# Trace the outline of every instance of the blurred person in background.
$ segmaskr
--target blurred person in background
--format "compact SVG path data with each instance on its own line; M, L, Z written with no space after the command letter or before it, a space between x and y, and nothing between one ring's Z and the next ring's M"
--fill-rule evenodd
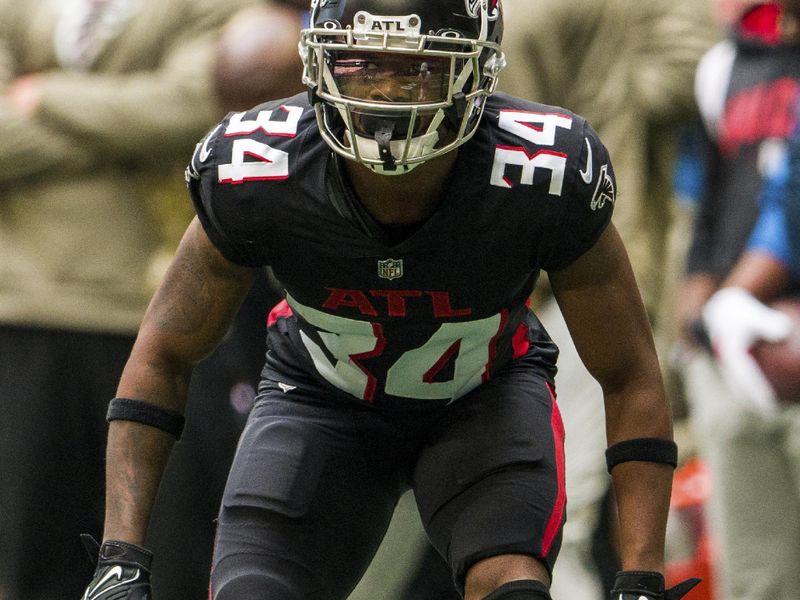
M705 55L697 74L697 100L706 127L707 185L698 210L679 301L686 392L699 451L712 471L713 491L708 507L709 521L719 559L719 595L726 600L785 600L796 598L800 583L800 485L800 406L778 403L774 391L748 352L758 338L778 340L789 333L787 320L761 303L797 284L788 276L773 278L766 267L764 249L776 243L768 215L781 181L798 177L789 167L790 140L797 135L800 88L800 38L797 34L798 3L794 2L717 2L720 20L727 20L731 35ZM795 192L783 192L789 202L796 203ZM760 214L765 215L765 225L755 226Z
M233 15L223 30L216 48L213 85L222 106L227 110L246 110L260 103L265 99L289 97L305 89L302 83L302 64L298 50L299 28L304 24L309 3L305 0L260 0Z
M694 0L656 1L614 0L504 0L508 24L504 44L509 66L500 79L499 89L533 100L564 107L588 117L606 143L616 167L619 199L613 220L627 246L633 269L660 347L671 334L672 288L680 247L672 245L686 226L674 197L672 179L682 126L696 118L693 90L694 75L699 59L721 36L705 5ZM603 427L602 391L581 363L558 307L548 291L534 297L539 317L560 348L559 369L556 380L566 433L567 520L561 554L553 579L553 597L595 600L604 597L617 564L609 538L614 524L599 522L615 514L606 512L610 479L601 455L606 443ZM597 539L606 544L605 552L592 552Z
M777 149L779 154L766 174L761 197L759 216L744 252L725 281L722 287L739 287L761 302L769 302L797 292L800 279L800 94L795 107L797 115L791 136ZM757 328L764 323L753 320L743 326L756 328L743 337L750 340L768 339L775 337L767 331L761 332ZM720 325L736 326L742 319L720 320ZM779 327L777 339L784 338ZM800 24L800 20L794 22Z
M160 241L154 218L146 207L153 188L176 163L185 163L198 136L220 115L211 84L214 33L240 3L214 0L65 0L61 2L0 0L0 213L0 473L0 596L5 600L53 600L79 596L92 569L78 538L81 532L97 532L102 522L103 472L107 408L152 291L147 269Z
M701 322L709 341L718 351L715 357L733 385L773 394L776 400L782 400L756 363L751 353L753 346L760 341L776 343L783 341L789 336L792 323L765 304L798 294L800 279L800 118L786 141L772 151L777 153L765 173L760 197L758 218L743 252L718 290L704 306L701 316ZM800 111L800 94L794 110ZM750 376L761 380L753 383Z

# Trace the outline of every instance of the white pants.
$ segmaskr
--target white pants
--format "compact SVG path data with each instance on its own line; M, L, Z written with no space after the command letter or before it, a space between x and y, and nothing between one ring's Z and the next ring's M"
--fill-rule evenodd
M718 600L797 600L800 596L800 404L789 405L773 418L766 419L733 400L733 394L721 379L713 361L706 353L698 352L690 356L685 372L686 392L691 411L690 422L699 452L712 472L713 488L707 516L718 558L717 595Z

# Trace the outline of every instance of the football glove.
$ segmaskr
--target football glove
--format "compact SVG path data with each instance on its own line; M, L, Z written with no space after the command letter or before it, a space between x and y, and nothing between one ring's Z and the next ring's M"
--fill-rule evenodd
M150 571L153 553L141 547L126 542L111 540L104 542L101 547L90 535L81 535L83 542L92 557L96 557L96 571L81 600L151 600Z
M611 592L611 600L679 600L700 582L700 578L691 578L677 584L671 588L665 590L664 576L660 573L648 571L619 571L616 576L614 586Z
M792 322L788 316L763 304L743 288L729 287L717 291L702 308L702 322L706 330L722 376L728 382L732 392L736 392L739 400L745 402L749 407L766 416L776 412L777 402L774 390L749 351L756 341L779 342L791 334Z

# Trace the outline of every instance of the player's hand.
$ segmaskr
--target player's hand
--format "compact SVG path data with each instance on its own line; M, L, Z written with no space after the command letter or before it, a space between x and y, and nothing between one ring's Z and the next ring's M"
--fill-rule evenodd
M792 324L790 317L763 304L742 288L728 287L717 291L702 308L702 322L707 332L711 346L724 378L729 382L731 389L752 408L765 415L773 414L777 406L775 392L751 354L750 349L756 341L778 342L786 338L791 332Z
M665 590L664 576L660 573L648 571L619 571L616 576L614 586L611 592L611 600L679 600L700 582L700 578L691 578L677 584L671 588Z
M150 571L153 553L137 545L108 539L100 548L89 535L81 537L92 555L91 546L96 552L97 560L95 573L81 600L151 600Z

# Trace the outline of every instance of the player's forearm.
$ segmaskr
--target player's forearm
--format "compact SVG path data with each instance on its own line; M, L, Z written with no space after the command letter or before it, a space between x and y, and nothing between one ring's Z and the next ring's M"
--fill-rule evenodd
M106 452L106 517L104 539L115 539L142 545L162 474L175 438L165 430L143 423L121 419L111 421ZM183 413L192 364L171 362L148 349L148 336L141 332L123 372L117 391L117 396L137 400L174 413Z
M623 570L653 571L663 572L665 535L673 469L670 465L648 462L632 461L617 465L613 470L613 485L616 498L620 525L619 536L619 554Z
M156 428L130 421L114 421L110 424L106 456L106 508L104 538L125 541L139 545L143 543L161 477L174 441L172 436Z
M645 451L640 460L629 460L615 465L611 470L620 524L619 551L623 570L663 571L665 533L673 470L673 465L653 461L664 460L664 456L654 456ZM609 446L628 440L654 439L672 441L671 413L659 374L646 372L638 379L633 379L619 390L606 394L607 432Z

